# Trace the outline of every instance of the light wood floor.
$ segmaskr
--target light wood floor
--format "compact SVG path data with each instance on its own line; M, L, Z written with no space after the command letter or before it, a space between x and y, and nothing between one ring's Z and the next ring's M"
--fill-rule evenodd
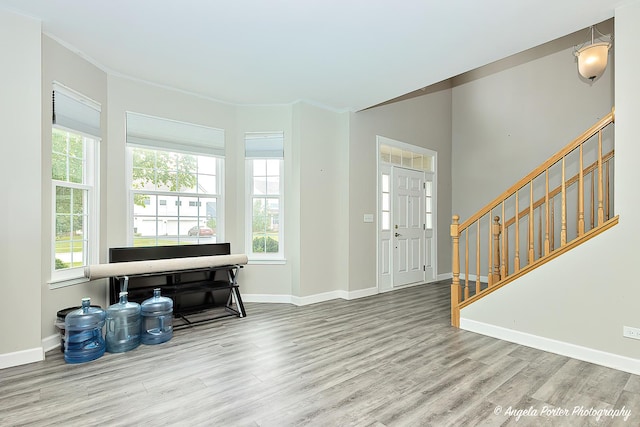
M449 285L443 282L411 288L352 301L337 300L301 307L283 304L246 304L248 318L227 318L188 329L177 330L172 341L156 346L142 346L125 354L108 354L95 361L79 365L65 365L60 351L49 352L44 362L0 370L0 425L135 426L407 426L491 426L510 425L525 426L640 425L640 377L449 327ZM632 411L627 421L622 418L571 415L575 407L598 410L613 409ZM533 408L539 416L508 417L509 407L512 411ZM570 411L568 416L551 416L543 408Z

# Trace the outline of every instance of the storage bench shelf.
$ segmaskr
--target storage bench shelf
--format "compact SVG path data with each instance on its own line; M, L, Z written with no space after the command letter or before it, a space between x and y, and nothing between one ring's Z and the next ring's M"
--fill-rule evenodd
M140 303L153 295L153 289L161 288L161 295L174 299L174 317L184 320L185 324L176 327L193 325L226 316L246 317L246 313L241 299L237 277L242 265L226 265L213 267L151 273L127 276L127 284L128 300ZM110 248L110 262L121 262L217 255L230 255L230 245L226 243L200 245L144 247ZM110 304L118 302L120 290L124 290L125 276L117 276L110 279ZM189 318L196 313L211 314L198 317L197 321Z

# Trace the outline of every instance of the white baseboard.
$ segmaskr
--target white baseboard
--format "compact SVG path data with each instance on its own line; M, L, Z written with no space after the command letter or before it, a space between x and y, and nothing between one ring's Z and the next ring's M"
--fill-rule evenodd
M27 364L44 360L44 352L42 347L37 347L39 348L35 348L4 354L0 354L0 369Z
M379 293L378 288L374 287L367 288L353 291L337 290L301 297L291 295L255 294L242 294L242 298L244 302L273 303L287 303L299 306L303 306L336 299L354 300L375 295ZM407 287L425 285L425 283L415 283L389 290L391 291ZM445 280L452 277L450 272L449 274L438 275L438 280Z
M460 318L460 328L469 331L489 336L511 342L561 355L619 370L637 375L640 375L640 360L560 341L509 329L472 320Z
M390 291L398 290L403 289L409 288L413 287L418 286L428 285L435 282L435 281L431 282L418 282L394 286Z
M45 353L51 350L53 350L57 348L60 348L61 343L61 339L60 334L56 334L45 338L42 341L43 350Z
M301 297L291 295L257 294L242 294L242 298L244 302L275 303L287 303L302 306L341 298L347 300L352 300L370 296L378 293L377 287L368 288L354 291L349 291L339 290L327 292Z
M438 274L436 278L437 281L445 280L454 278L453 277L453 275L450 271L449 273Z
M476 281L476 278L479 277L475 274L469 274L469 281ZM480 279L480 281L484 283L488 283L488 276L482 276L481 274ZM460 281L465 280L465 275L464 273L460 273Z
M336 291L325 292L323 293L306 296L305 297L291 296L292 300L292 303L298 306L302 306L331 300L340 298L345 299L346 293L345 291L336 290Z
M377 287L369 287L371 288L367 288L359 290L346 292L346 296L342 297L343 299L352 300L371 296L375 295L379 293Z
M271 303L285 303L292 304L292 295L272 294L241 294L243 302Z

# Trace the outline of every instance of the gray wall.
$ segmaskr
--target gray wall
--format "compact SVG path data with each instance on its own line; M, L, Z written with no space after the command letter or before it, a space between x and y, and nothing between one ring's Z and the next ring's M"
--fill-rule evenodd
M243 171L245 166L244 155L244 136L245 132L284 131L284 146L285 156L284 185L285 191L284 222L285 226L284 237L286 263L277 265L266 265L254 264L249 268L245 268L241 273L242 292L245 294L260 295L264 300L266 295L292 295L292 265L298 263L296 244L299 234L299 217L298 200L294 186L297 181L293 171L294 165L292 158L293 148L292 107L287 105L270 107L236 107L236 133L228 138L229 147L228 152L233 152L237 161L233 163L226 159L228 171ZM237 221L235 225L236 229L227 228L227 235L233 238L232 252L245 252L245 225L243 221ZM241 172L228 174L229 178L235 180L235 186L226 186L239 195L244 195L246 190L245 175ZM236 197L235 215L244 214L246 210L244 197Z
M0 233L3 237L0 256L0 270L2 274L0 288L3 304L0 313L0 323L2 330L0 342L0 355L21 351L25 361L35 361L42 357L40 329L40 317L41 287L40 272L42 240L40 203L41 157L41 94L40 89L41 39L40 22L0 10L0 56L2 60L0 72L0 121L3 133L0 149L0 197L2 204L0 211ZM12 357L0 358L0 368L11 364Z
M452 100L452 152L453 214L459 214L462 222L480 209L591 126L610 111L613 105L613 73L614 51L610 51L610 63L603 76L591 84L579 77L575 58L572 53L574 45L584 42L586 33L579 32L503 60L453 79ZM611 31L611 20L597 26L603 32Z
M349 170L349 260L350 264L349 277L349 290L367 289L376 285L376 223L363 223L364 213L376 213L377 152L376 137L378 135L438 152L438 219L437 230L438 234L437 249L438 262L437 269L438 274L451 273L451 244L449 234L449 229L451 214L451 90L445 87L427 95L351 114L350 129Z
M637 160L640 156L640 147L638 143L640 106L640 84L635 71L640 65L639 55L640 51L640 1L616 10L615 71L615 93L616 114L615 167L615 212L620 218L620 223L615 227L528 274L515 282L462 310L461 318L487 325L495 330L522 337L542 338L544 344L569 344L589 357L601 356L601 362L639 373L640 346L638 341L622 337L622 326L640 327L637 304L640 297L640 290L628 273L630 267L637 262L636 236L640 235L640 200L637 196L637 184L640 180L640 170L637 166Z
M299 236L300 252L300 266L299 289L297 296L302 297L339 290L347 290L348 282L348 219L345 208L348 204L348 115L337 113L303 103L294 105L298 119L298 134L294 141L300 152L299 162L300 208L300 232Z
M62 83L101 104L102 108L101 116L102 138L100 145L100 174L99 183L101 199L99 203L99 218L106 218L107 211L106 194L108 193L106 152L109 141L107 126L108 120L107 107L107 75L96 67L43 34L42 39L42 149L42 179L41 183L42 195L42 251L41 276L44 283L42 287L42 336L46 337L56 333L53 321L58 310L69 307L79 306L83 297L90 297L92 303L106 307L106 280L52 289L46 282L50 278L51 264L51 249L52 223L51 158L52 109L51 94L53 80ZM106 221L100 221L100 260L106 260L107 249L106 232Z
M125 113L130 111L217 128L225 129L225 145L234 147L235 141L235 107L214 102L204 98L119 77L108 75L108 134L107 153L108 175L107 214L104 220L107 224L107 247L127 246L128 217L128 190L125 148L126 135ZM237 193L235 189L235 179L225 179L225 239L231 239L232 249L238 246L237 224L242 218L236 214L235 208ZM226 170L237 171L236 164L238 160L236 151L228 149L227 153L228 159L225 164Z

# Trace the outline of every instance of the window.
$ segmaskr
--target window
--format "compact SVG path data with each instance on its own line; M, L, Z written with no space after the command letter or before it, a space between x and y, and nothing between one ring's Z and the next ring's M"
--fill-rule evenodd
M390 173L382 173L381 190L382 191L381 198L381 230L387 231L391 229L391 210L390 187Z
M245 152L247 176L247 203L246 250L251 260L267 260L271 261L284 260L283 239L283 133L279 132L272 133L245 133Z
M130 171L131 216L130 239L133 246L175 245L220 242L223 238L223 200L224 134L222 130L127 112L127 148L131 166Z
M384 163L388 163L413 169L428 171L426 172L433 171L433 156L426 154L421 154L406 150L397 147L381 144L379 148L380 161Z
M433 207L432 207L434 199L433 194L433 181L429 180L425 182L425 226L428 230L433 228Z
M100 132L100 106L87 98L59 84L54 84L53 98L52 149L51 155L52 163L52 244L51 283L61 283L70 284L83 281L84 267L98 261L98 163Z

